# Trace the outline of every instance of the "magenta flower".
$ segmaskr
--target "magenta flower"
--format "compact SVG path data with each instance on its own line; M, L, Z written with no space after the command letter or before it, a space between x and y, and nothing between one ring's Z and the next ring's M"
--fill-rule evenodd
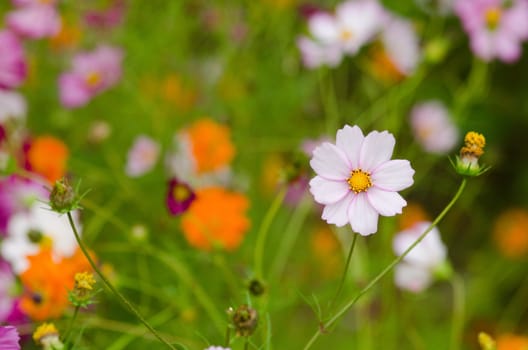
M477 56L486 61L496 58L509 63L518 60L521 55L522 47L522 42L528 39L528 0L514 0L510 1L496 0L456 0L454 7L455 11L461 20L465 30L470 38L470 45L472 50Z
M329 223L341 226L349 223L354 231L362 235L369 235L377 232L378 215L391 216L400 213L407 202L396 192L406 188L413 184L413 177L414 171L407 160L390 160L396 140L390 133L373 131L365 137L359 127L346 125L341 129L337 131L336 144L325 142L314 150L310 164L317 175L310 182L310 190L316 202L324 205L322 218Z
M0 349L5 350L20 350L21 348L19 344L20 337L17 330L14 326L0 326Z
M24 4L27 3L27 5L21 6L12 11L7 14L6 19L7 26L19 35L34 39L39 39L56 35L61 30L61 19L59 14L54 6L49 4L41 4L37 2L32 3L29 1L22 1L18 3Z
M125 171L128 176L133 177L138 177L146 173L152 169L157 162L160 151L160 144L146 136L142 135L137 137L129 151Z
M0 31L0 89L12 89L20 86L25 79L27 74L27 66L23 48L19 38L11 32L7 30Z
M192 202L196 199L196 194L188 184L184 183L175 178L169 179L167 197L166 201L168 209L171 215L179 215L186 211L190 206Z
M122 49L108 46L100 46L92 52L85 52L78 54L73 58L71 71L61 75L59 79L60 99L64 107L71 108L81 107L90 101L92 97L113 86L119 81L122 71L121 67L123 55Z
M85 23L89 26L92 27L104 29L109 29L114 27L118 25L122 22L124 16L125 8L125 4L123 0L114 0L107 9L99 10L88 11L84 16Z

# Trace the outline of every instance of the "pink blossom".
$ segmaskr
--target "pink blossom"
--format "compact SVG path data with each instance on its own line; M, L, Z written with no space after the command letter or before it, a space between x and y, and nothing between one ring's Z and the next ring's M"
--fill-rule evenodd
M167 207L170 214L175 216L180 215L185 212L196 198L196 194L193 190L188 184L181 181L176 178L171 178L168 183L168 188L166 200Z
M133 177L137 177L142 175L151 170L156 163L160 152L160 148L159 144L147 136L141 135L136 138L133 145L128 153L128 158L125 171L128 176Z
M24 119L26 115L27 107L25 98L20 94L16 92L12 91L4 91L0 90L0 124L2 124L9 120Z
M329 223L341 226L349 223L354 231L362 235L367 235L375 233L377 229L379 215L392 216L401 212L406 202L397 192L412 185L414 172L407 160L391 160L395 141L393 135L385 131L381 132L373 131L365 137L359 127L347 125L337 132L336 144L325 142L314 150L310 164L317 175L310 182L310 190L316 202L325 205L322 218Z
M61 30L61 19L55 7L50 5L36 4L32 5L22 6L8 13L6 19L8 27L20 35L28 38L37 39L54 36Z
M446 262L447 253L446 248L442 242L440 236L438 229L433 228L420 243L415 246L404 258L402 262L396 266L395 273L395 282L398 287L414 292L420 292L429 286L432 282L435 271L441 269ZM431 222L419 222L409 229L400 232L395 235L393 242L393 249L396 255L402 255L425 231L429 226Z
M19 343L20 337L17 330L14 326L0 326L0 349L5 350L20 350L20 346Z
M421 56L418 37L412 23L402 18L392 15L387 15L387 19L381 32L381 40L386 53L397 70L402 74L407 76L413 73L420 60Z
M125 5L123 0L114 0L108 8L101 10L95 10L89 11L84 15L84 19L87 25L91 27L106 29L112 28L118 25L122 22L124 15L125 9Z
M96 95L116 84L120 79L122 72L121 68L123 53L121 49L108 46L100 46L92 52L85 52L77 54L72 61L72 70L61 75L59 79L60 100L63 105L68 108L74 108L83 106L87 103Z
M415 138L427 152L442 154L449 152L456 144L458 140L458 130L451 120L449 113L446 108L441 102L432 100L420 103L414 106L411 112L410 118L411 124Z
M472 50L477 56L486 61L490 61L496 58L508 63L516 61L520 58L522 49L522 42L528 39L528 0L514 0L507 2L500 0L457 0L454 6L455 12L460 18L465 30L470 38L470 45Z
M7 30L4 30L0 32L0 89L11 89L20 86L25 79L27 74L27 66L23 48L19 38L11 32Z

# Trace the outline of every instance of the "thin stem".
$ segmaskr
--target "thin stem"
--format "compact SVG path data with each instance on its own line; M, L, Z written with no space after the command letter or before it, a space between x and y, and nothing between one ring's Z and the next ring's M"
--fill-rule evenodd
M353 232L353 236L352 241L346 260L345 266L342 275L341 280L335 295L330 304L330 310L332 310L340 295L344 286L347 277L350 264L352 255L354 250L358 234L357 234Z
M178 350L167 341L148 323L134 306L119 292L115 288L104 275L97 266L81 240L75 225L70 211L67 214L69 222L72 228L75 237L79 246L93 269L98 275L101 279L107 288L111 290L112 293L118 297L118 298L138 319L157 339L171 349Z
M68 327L66 332L64 334L65 340L64 342L67 346L69 342L71 337L73 326L76 320L80 307L78 306L76 306Z
M245 340L244 350L248 350L249 348L249 337L246 337Z
M230 343L231 328L229 324L228 325L226 328L226 333L225 346L228 347L229 347Z
M453 290L453 305L452 324L451 341L450 350L459 350L460 346L460 341L462 329L464 323L465 305L465 291L463 281L460 276L455 273L452 278L451 282Z
M260 280L263 276L263 260L265 244L266 240L271 224L281 205L285 196L286 190L284 186L275 198L267 212L262 222L259 230L257 235L257 239L254 256L255 276Z
M319 337L324 332L334 324L338 320L365 294L382 278L393 269L393 267L406 257L412 249L422 241L426 236L444 217L457 201L462 193L466 185L466 179L464 178L455 195L440 214L435 219L431 224L413 244L401 255L397 257L384 269L365 287L360 291L348 302L332 317L322 325L319 328L305 346L304 350L309 349Z

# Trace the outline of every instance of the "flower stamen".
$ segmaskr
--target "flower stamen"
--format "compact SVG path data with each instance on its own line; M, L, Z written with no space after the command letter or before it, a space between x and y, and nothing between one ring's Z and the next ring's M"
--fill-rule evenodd
M502 15L502 13L500 9L496 7L495 7L488 9L485 14L485 20L487 27L491 30L495 30L497 27L501 19Z
M370 173L364 171L360 169L355 169L350 172L350 176L347 180L350 189L357 194L358 193L367 191L372 185L372 182L370 177Z

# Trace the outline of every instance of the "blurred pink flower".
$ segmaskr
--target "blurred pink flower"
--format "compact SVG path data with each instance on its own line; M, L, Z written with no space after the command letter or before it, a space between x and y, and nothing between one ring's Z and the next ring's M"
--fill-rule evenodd
M451 120L449 113L446 108L441 102L432 100L433 101L422 102L414 106L411 112L410 121L415 138L427 152L440 154L444 154L450 151L456 144L458 140L458 130Z
M387 19L384 22L383 28L381 32L381 40L386 53L396 69L402 74L407 76L413 73L420 60L421 56L418 37L412 23L402 18L392 15L387 15Z
M19 343L20 337L17 330L14 326L0 326L0 349L5 350L20 350L20 346Z
M122 49L109 46L98 46L94 51L80 53L75 56L72 61L72 70L61 75L59 79L60 100L63 105L68 108L74 108L83 106L91 100L91 98L114 85L117 83L121 76L122 70L121 66L123 55Z
M335 14L331 14L324 12L316 12L308 17L308 26L311 37L299 37L297 44L303 57L304 64L309 68L314 68L322 65L337 66L341 61L343 54L356 54L364 44L370 41L379 30L383 20L383 11L381 6L374 0L358 0L356 1L346 1L337 6Z
M317 175L310 182L310 190L316 202L325 205L322 216L328 223L343 226L349 222L354 231L362 235L368 235L377 232L378 215L392 216L401 212L406 202L397 192L412 185L414 172L407 160L391 160L395 141L393 135L385 131L381 132L373 131L364 137L360 127L346 125L341 129L337 131L336 144L325 142L314 150L310 164Z
M99 28L104 29L109 29L119 25L123 20L125 9L125 2L122 0L113 0L108 8L101 10L97 10L87 11L84 16L84 20L87 25L91 27Z
M196 194L189 185L175 178L170 179L168 184L167 201L167 207L171 215L179 215L185 212L189 208L191 204L196 198Z
M470 38L470 45L472 50L477 56L486 61L496 58L509 63L518 60L521 55L522 47L522 42L528 39L528 0L513 0L509 1L495 0L457 0L454 5L455 12L460 18L465 30Z
M128 153L128 157L125 171L128 176L133 177L139 177L152 169L156 163L158 159L160 151L160 145L155 141L147 136L141 135L136 138Z
M25 6L21 6L8 13L6 17L7 26L18 34L22 36L34 39L37 39L54 36L61 30L61 19L54 5L46 4L42 4L37 1L35 4L29 4L31 1L25 1L21 3L29 3Z
M1 30L0 35L0 89L11 89L20 86L25 79L27 74L27 65L22 44L15 34L7 30Z
M12 91L4 91L0 90L0 124L2 124L9 120L24 119L26 115L27 106L24 96L16 92Z
M447 254L446 248L442 242L440 236L438 229L433 228L418 245L413 248L395 268L395 283L399 288L418 293L424 290L432 283L435 272L445 267ZM396 255L402 255L425 231L429 226L431 222L419 222L409 229L400 232L396 234L393 240L393 249Z

